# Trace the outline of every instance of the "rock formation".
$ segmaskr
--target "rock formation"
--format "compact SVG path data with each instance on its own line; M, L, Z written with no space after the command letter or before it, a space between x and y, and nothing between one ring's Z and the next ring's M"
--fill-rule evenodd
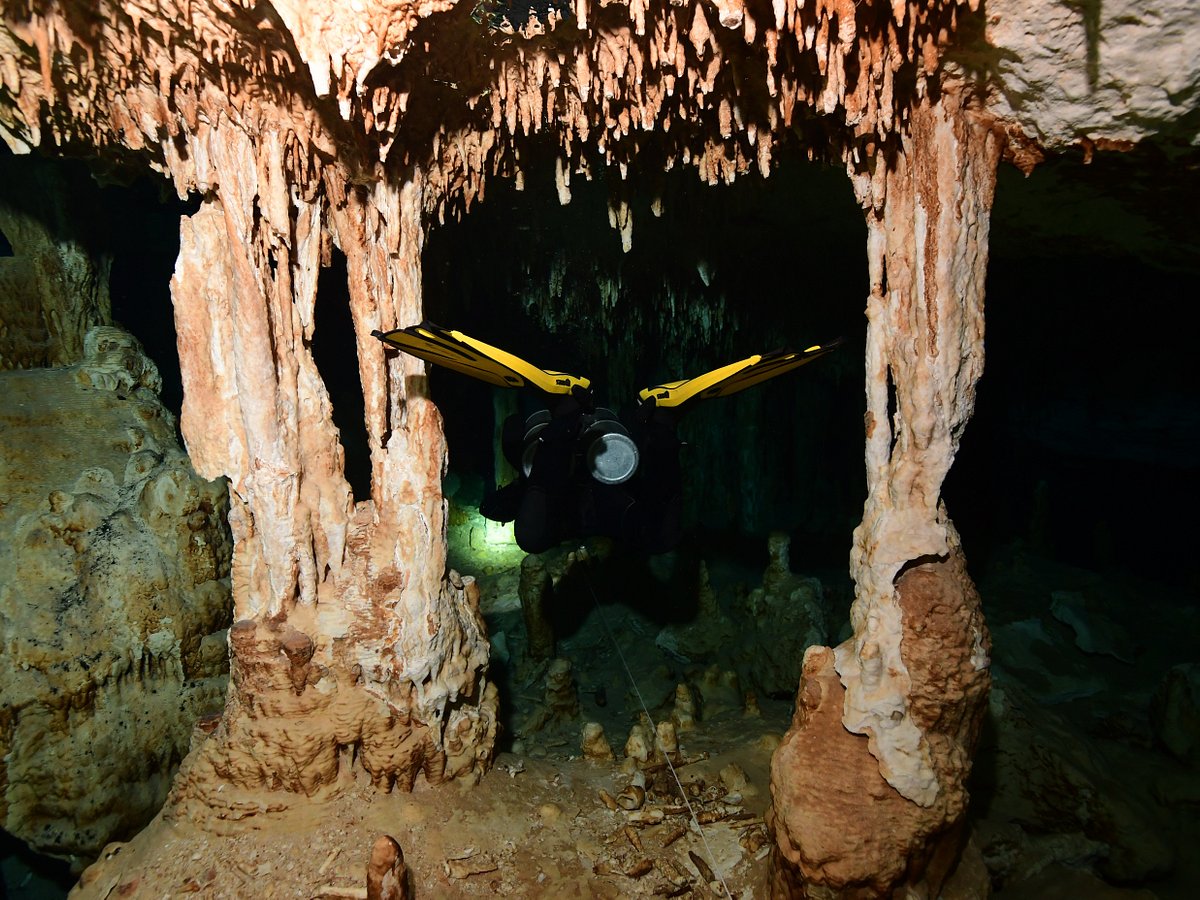
M701 0L555 3L522 21L507 20L488 4L396 2L148 5L119 0L7 4L0 22L0 134L14 151L74 145L167 174L178 193L202 196L200 211L185 220L173 291L185 392L182 427L197 472L229 478L233 537L232 683L223 721L176 782L175 809L229 821L261 807L238 799L240 791L270 788L312 795L358 764L381 786L476 776L490 763L497 701L486 677L488 651L471 584L445 573L442 429L416 361L386 355L369 333L421 319L421 253L426 223L470 209L496 174L524 181L536 136L552 146L558 199L569 203L573 178L606 174L612 224L627 249L634 238L633 184L653 195L656 173L686 166L711 185L757 169L764 177L785 148L845 165L868 221L867 427L867 503L853 543L854 637L835 651L808 652L796 721L775 762L776 882L782 892L885 896L902 883L936 890L956 861L966 775L987 683L987 635L940 490L972 408L983 361L983 288L990 209L998 159L1035 166L1045 145L1103 148L1142 136L1141 107L1186 129L1186 99L1198 83L1197 11L1177 0L1154 23L1094 5L1005 3L981 13L979 3ZM345 255L372 467L370 500L352 502L327 392L311 356L318 271L337 246ZM1140 87L1162 78L1151 99L1097 118L1095 107L1122 92L1107 82L1101 27L1121 28ZM1135 44L1166 35L1189 54L1169 72ZM813 796L796 757L820 741L820 792ZM811 830L813 809L862 830ZM888 832L889 843L855 846L854 834Z
M110 259L91 250L88 222L92 211L60 170L52 164L17 165L13 157L0 157L0 177L6 186L0 199L0 231L11 248L12 256L0 257L0 370L70 365L83 361L84 338L91 326L112 324L109 284Z
M1177 665L1168 671L1155 693L1151 708L1151 719L1157 738L1170 753L1182 761L1194 767L1200 766L1200 666L1193 663Z
M3 373L0 394L0 619L5 661L0 676L0 825L37 849L85 863L114 838L126 837L147 822L165 799L172 771L187 751L196 719L219 711L225 685L231 543L224 520L227 512L224 486L198 478L177 444L173 419L157 399L158 372L130 336L115 327L101 326L89 330L78 365Z
M883 779L909 804L913 823L936 809L935 824L912 828L913 842L887 858L929 858L940 849L924 843L935 834L945 843L944 825L958 821L965 810L965 786L987 684L988 638L953 528L938 497L974 403L974 386L982 369L982 308L988 217L999 145L990 131L961 117L957 97L946 91L936 105L922 102L913 112L912 138L922 149L904 153L891 170L882 167L855 182L868 213L871 284L867 354L867 456L868 498L850 562L858 592L852 611L854 637L835 651L834 665L845 691L842 720L851 733L862 735ZM781 855L798 866L806 883L814 877L810 862L823 856L809 850L799 821L788 821L787 804L778 805ZM936 594L937 621L905 609L903 585L918 577L925 583L919 591ZM881 829L869 809L882 814L883 805L865 802L855 818L866 834ZM773 766L778 780L784 777L787 753L781 750ZM919 646L928 646L943 659L917 660ZM882 877L879 861L855 874ZM881 878L871 889L885 893L896 886ZM932 891L946 874L930 870ZM901 868L890 871L893 879L912 876ZM925 644L942 627L941 644ZM813 694L804 676L800 696ZM786 793L793 788L781 780L776 789Z
M911 722L895 717L895 728L910 727L921 736L913 749L897 747L895 735L867 742L844 726L845 710L853 710L855 699L836 669L837 656L850 648L811 647L806 653L793 725L772 760L772 825L779 857L773 873L775 892L782 896L807 896L814 885L831 885L851 896L890 896L903 886L936 895L953 875L966 839L961 825L968 798L965 784L985 707L989 678L986 666L986 639L979 602L956 545L946 560L925 562L898 577L893 598L905 644L895 664L903 666L910 692L905 707ZM894 782L926 771L934 789L916 801L904 795ZM975 884L973 896L985 896L986 885ZM871 743L884 748L868 753ZM880 656L866 656L868 666Z

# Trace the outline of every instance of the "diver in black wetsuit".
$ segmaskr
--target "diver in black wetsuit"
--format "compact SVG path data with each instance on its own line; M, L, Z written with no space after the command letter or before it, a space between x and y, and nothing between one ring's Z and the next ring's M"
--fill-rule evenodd
M682 481L675 413L665 408L644 405L622 422L607 408L597 407L589 389L578 388L557 401L550 410L542 410L528 417L513 414L503 424L501 443L506 458L518 472L517 480L488 495L479 509L484 518L502 522L513 521L517 544L530 553L542 552L568 539L599 535L611 537L652 555L672 549L681 537Z
M727 396L803 365L833 350L841 340L795 352L782 350L746 358L692 378L655 385L638 392L639 406L622 420L610 410L595 404L589 378L542 369L515 355L459 332L426 322L391 331L372 333L387 345L496 386L536 388L546 396L551 407L528 417L510 416L502 428L502 452L518 471L518 479L487 496L479 511L492 521L513 522L518 546L530 553L542 552L565 540L598 535L610 536L654 555L674 548L682 536L682 478L676 427L681 411L697 400Z

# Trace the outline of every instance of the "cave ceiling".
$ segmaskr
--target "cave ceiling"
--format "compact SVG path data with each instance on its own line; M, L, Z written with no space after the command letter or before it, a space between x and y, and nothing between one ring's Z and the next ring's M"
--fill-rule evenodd
M722 2L545 4L519 23L499 1L410 3L356 1L352 3L7 3L0 44L3 59L0 132L18 150L51 142L63 148L98 148L112 156L140 153L173 178L178 192L211 190L203 134L233 123L264 145L262 165L278 167L302 196L312 196L321 170L336 161L350 183L376 181L417 165L429 174L428 205L435 214L467 207L483 193L486 176L499 172L521 178L528 138L541 136L554 146L559 199L569 199L571 177L603 166L616 174L613 202L618 228L627 228L628 209L619 183L637 169L694 168L707 183L726 182L754 168L766 173L779 146L795 142L808 153L863 162L894 140L914 95L923 92L959 22L973 14L970 3Z
M0 137L17 152L52 146L143 171L147 164L170 177L179 196L219 188L221 134L235 128L250 136L267 217L294 198L307 203L324 190L335 205L348 187L403 181L415 167L425 174L424 204L435 222L458 216L484 196L488 177L498 173L522 183L530 172L553 171L559 202L570 201L573 179L601 177L608 187L610 219L627 250L632 240L634 190L648 197L657 215L664 171L693 170L707 184L727 183L745 172L769 173L777 159L793 152L865 172L898 146L914 99L952 83L975 93L975 111L1006 136L1006 157L1028 173L1050 151L1127 149L1147 138L1162 141L1170 157L1195 160L1200 62L1200 12L1182 0L1143 10L1135 4L1029 4L1026 0L895 2L775 0L538 0L529 6L509 0L205 2L189 0L113 0L92 4L11 0L0 5ZM341 188L320 183L332 166Z

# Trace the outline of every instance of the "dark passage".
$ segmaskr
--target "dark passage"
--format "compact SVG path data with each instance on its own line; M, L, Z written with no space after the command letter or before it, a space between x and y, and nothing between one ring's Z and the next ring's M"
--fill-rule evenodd
M346 259L342 252L334 247L330 266L319 271L312 353L333 404L333 421L339 432L345 455L345 474L357 502L370 497L370 462L364 414L364 401L358 370L357 348L349 302Z
M862 308L866 291L865 226L843 171L790 159L768 181L751 174L729 186L707 187L691 171L659 176L655 184L632 182L633 238L631 251L623 254L619 234L608 225L608 183L573 178L570 205L558 203L551 159L531 168L523 192L501 178L490 182L486 201L457 222L433 229L424 259L426 317L512 352L540 366L591 378L597 402L627 417L642 387L695 376L754 354L846 338L843 348L805 367L727 398L696 402L680 423L684 539L761 559L766 532L778 529L795 532L798 557L844 570L849 534L861 511ZM497 455L491 435L504 417L494 410L501 392L442 369L431 376L431 390L446 419L454 486L493 485ZM505 401L526 415L538 406L536 391Z
M1036 170L1028 179L1009 167L1002 167L996 195L987 288L987 360L973 415L944 491L951 516L960 528L973 569L982 572L996 551L1018 540L1041 555L1095 571L1121 571L1196 589L1199 585L1189 568L1172 562L1189 557L1193 541L1189 530L1177 528L1181 498L1200 477L1200 410L1191 333L1179 326L1181 299L1192 296L1200 269L1200 229L1175 215L1182 201L1155 196L1137 184L1131 161L1113 153L1084 166L1078 158L1064 157ZM1040 204L1047 195L1071 201L1070 230L1048 225Z
M100 189L100 204L108 223L108 250L111 254L110 294L114 321L138 338L148 355L158 367L163 383L161 398L164 405L178 418L182 407L183 389L180 374L170 283L179 251L179 218L194 214L201 204L198 196L182 202L170 191L165 181L145 175L126 187L110 186Z

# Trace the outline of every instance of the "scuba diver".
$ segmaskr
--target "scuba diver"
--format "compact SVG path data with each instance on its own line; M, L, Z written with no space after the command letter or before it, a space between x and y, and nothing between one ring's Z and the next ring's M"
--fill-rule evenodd
M606 535L652 555L674 549L682 535L682 474L677 423L689 404L702 399L727 396L804 365L836 348L842 340L796 352L780 351L752 356L693 378L650 386L639 392L637 407L620 418L609 409L596 404L590 381L584 377L544 369L465 334L428 323L373 334L388 346L500 387L534 387L546 395L547 407L527 416L511 414L502 425L501 450L518 473L516 480L488 494L479 510L483 517L499 522L513 522L517 544L528 553L541 553L568 539Z

